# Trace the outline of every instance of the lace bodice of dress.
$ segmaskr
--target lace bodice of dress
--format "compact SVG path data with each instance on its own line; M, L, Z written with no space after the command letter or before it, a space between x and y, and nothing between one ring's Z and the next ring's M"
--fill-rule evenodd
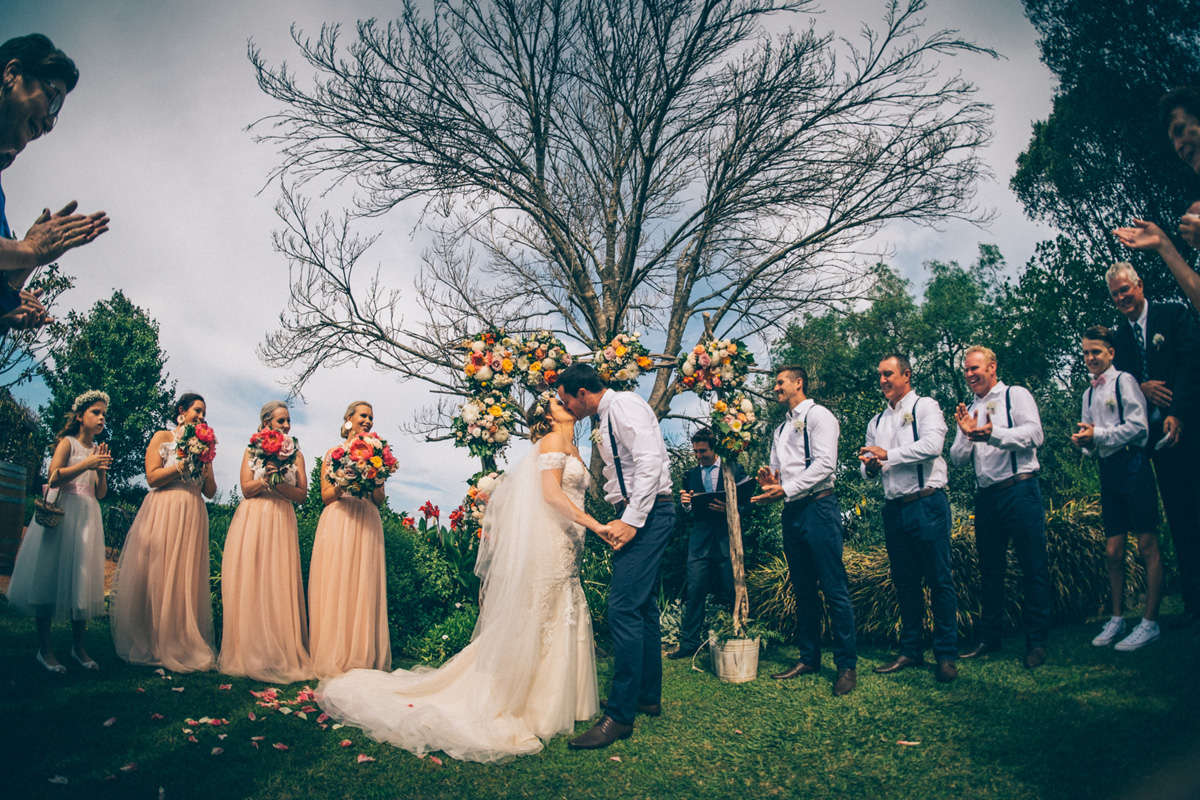
M563 491L571 501L581 508L583 507L584 496L590 477L582 461L578 458L567 453L553 452L539 455L538 460L540 470L563 469L562 484Z
M74 466L88 457L93 449L85 447L75 436L68 437L70 445L70 452L66 466ZM65 483L85 487L95 486L97 482L97 471L88 469Z
M159 451L164 467L174 467L180 462L176 456L176 435L174 431L169 431L171 439L160 445ZM179 482L190 487L201 487L204 481L203 473L191 474L185 469Z

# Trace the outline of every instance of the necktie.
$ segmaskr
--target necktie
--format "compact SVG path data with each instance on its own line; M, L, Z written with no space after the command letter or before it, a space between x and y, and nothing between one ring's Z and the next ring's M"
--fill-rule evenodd
M715 484L713 474L716 465L712 466L704 467L702 471L704 484L706 492L711 492L715 491Z
M1138 350L1138 371L1139 382L1145 382L1147 379L1147 369L1145 345L1145 340L1141 325L1135 322L1132 326Z

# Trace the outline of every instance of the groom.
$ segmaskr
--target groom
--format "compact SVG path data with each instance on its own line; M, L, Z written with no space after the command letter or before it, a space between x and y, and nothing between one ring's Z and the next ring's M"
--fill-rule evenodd
M604 462L605 498L614 505L620 518L612 523L608 540L614 550L608 612L614 651L614 673L605 714L593 728L568 742L571 749L599 749L630 736L636 711L655 716L661 713L662 668L659 611L656 602L659 568L675 519L668 455L655 412L637 393L607 390L593 366L578 363L560 371L555 384L562 402L578 421L599 414L599 448Z

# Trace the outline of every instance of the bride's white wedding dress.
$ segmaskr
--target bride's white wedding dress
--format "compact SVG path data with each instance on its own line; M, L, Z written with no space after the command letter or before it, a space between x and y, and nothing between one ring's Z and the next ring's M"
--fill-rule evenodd
M372 738L416 753L439 751L459 760L494 762L541 751L544 739L573 731L575 721L593 717L599 708L591 621L578 575L585 529L569 522L542 500L541 470L561 468L563 492L581 509L589 475L580 459L563 453L539 454L536 448L503 477L488 506L476 569L481 578L481 612L470 644L438 669L423 666L391 672L358 669L319 684L317 701L333 719L360 728Z

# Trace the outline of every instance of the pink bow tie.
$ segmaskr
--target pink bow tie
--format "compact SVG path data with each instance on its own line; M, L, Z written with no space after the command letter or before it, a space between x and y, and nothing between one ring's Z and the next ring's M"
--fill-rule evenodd
M1091 379L1091 384L1093 388L1105 384L1106 380L1104 375L1100 375L1099 377Z

